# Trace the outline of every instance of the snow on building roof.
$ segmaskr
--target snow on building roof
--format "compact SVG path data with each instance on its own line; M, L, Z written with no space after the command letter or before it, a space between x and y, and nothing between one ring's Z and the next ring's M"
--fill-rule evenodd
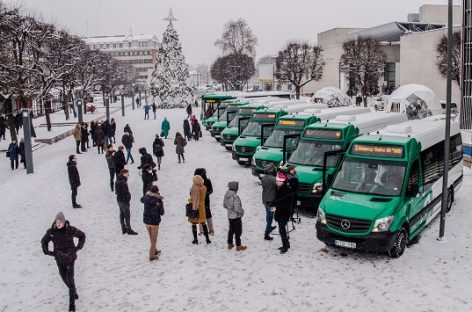
M446 25L442 24L418 23L414 22L392 22L358 31L350 34L350 39L355 39L359 37L371 37L379 41L395 42L399 41L401 36L409 33L420 32L426 31L434 29L444 28Z
M136 35L123 35L101 36L97 36L82 38L87 44L108 43L124 42L133 41L146 41L153 40L158 41L158 39L156 35L143 34L138 34Z

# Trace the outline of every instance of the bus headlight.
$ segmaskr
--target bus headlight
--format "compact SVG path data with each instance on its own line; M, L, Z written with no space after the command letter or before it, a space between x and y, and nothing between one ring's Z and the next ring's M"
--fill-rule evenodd
M318 208L317 213L317 221L321 223L321 224L325 224L327 223L326 221L326 217L325 213L322 209Z
M236 151L236 148L234 144L232 146L232 151Z
M251 161L251 165L254 166L256 166L256 161L254 157L252 157Z
M318 182L316 183L315 183L313 187L312 192L313 193L317 194L322 193L323 189L323 187L322 183Z
M374 228L373 228L372 232L383 232L388 231L393 222L394 218L394 216L389 216L379 219L377 219L374 224Z
M261 148L260 144L259 146L256 147L256 151L260 150Z

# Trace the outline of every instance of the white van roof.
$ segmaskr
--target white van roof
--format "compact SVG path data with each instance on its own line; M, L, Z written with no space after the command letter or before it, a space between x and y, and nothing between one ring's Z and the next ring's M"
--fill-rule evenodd
M282 109L288 113L295 113L302 112L308 108L313 107L315 104L309 104L305 102L304 104L288 105L285 107L281 107L281 109ZM325 105L326 104L322 104L320 105ZM318 105L319 105L321 104L316 104ZM273 107L276 108L278 107Z
M444 115L438 115L422 119L411 120L395 125L389 126L379 132L380 135L402 137L411 137L416 139L421 145L422 151L441 141L445 136L445 126L446 120ZM450 136L460 133L459 122L451 120Z
M408 120L406 114L401 113L381 112L372 112L368 113L354 115L341 115L336 117L331 123L336 124L352 124L359 129L359 134L364 134L382 129L388 126L393 125L404 122Z
M323 121L329 121L339 115L354 115L371 112L373 109L366 107L349 106L345 107L336 107L324 109L309 108L299 114L313 115L319 118Z

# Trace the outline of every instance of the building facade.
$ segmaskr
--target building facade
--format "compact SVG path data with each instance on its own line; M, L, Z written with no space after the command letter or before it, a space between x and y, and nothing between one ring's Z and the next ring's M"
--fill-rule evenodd
M462 45L462 78L460 110L460 123L462 129L472 129L472 0L463 0L463 6Z
M103 36L98 36L83 38L90 48L100 50L103 52L108 54L115 59L131 65L138 71L138 82L144 86L149 87L154 69L157 62L159 43L156 35L125 35Z

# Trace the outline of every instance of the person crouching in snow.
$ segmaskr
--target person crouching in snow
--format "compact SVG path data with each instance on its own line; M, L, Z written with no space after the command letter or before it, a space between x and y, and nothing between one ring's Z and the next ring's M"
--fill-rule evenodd
M242 219L244 212L240 198L237 194L238 188L238 182L234 181L228 183L228 189L224 197L223 207L228 210L229 229L228 234L228 249L232 249L234 247L233 240L233 236L235 236L236 246L236 251L242 251L247 249L247 247L241 244L242 224Z
M69 311L75 311L75 302L78 298L75 285L74 276L74 264L77 257L77 251L83 248L85 241L85 234L75 227L70 225L61 211L56 216L54 223L41 240L42 249L44 254L54 257L59 270L59 273L63 281L69 289ZM49 251L49 242L53 242L53 251ZM74 242L74 237L78 239L77 247Z
M160 250L157 250L157 239L161 218L164 214L164 210L163 197L160 195L158 185L153 185L149 191L141 198L141 202L144 204L143 221L149 234L151 246L150 244L149 261L158 260L160 252Z

